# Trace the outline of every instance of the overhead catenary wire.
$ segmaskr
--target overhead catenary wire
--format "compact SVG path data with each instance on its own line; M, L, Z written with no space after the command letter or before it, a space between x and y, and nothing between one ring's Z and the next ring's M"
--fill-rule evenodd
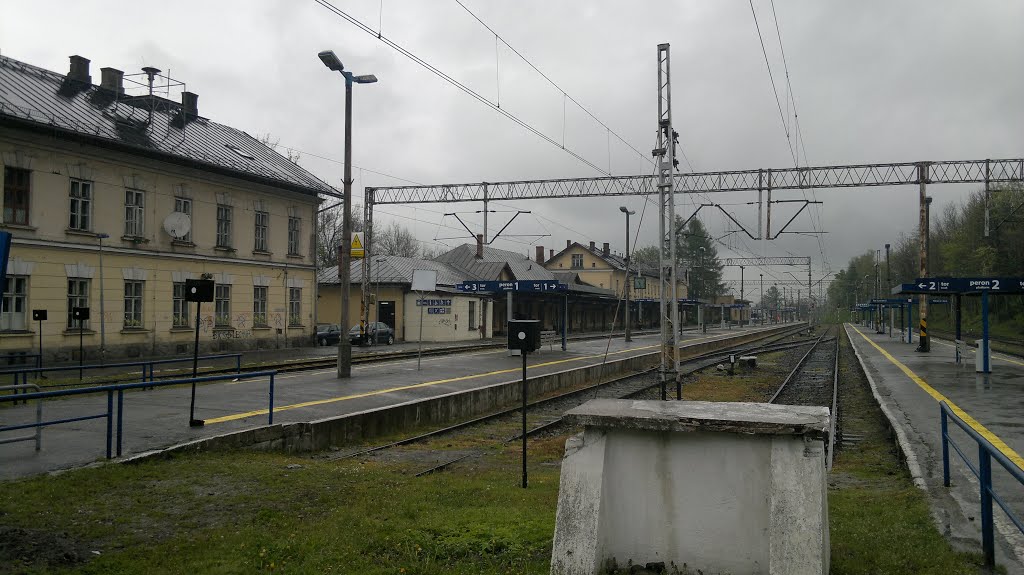
M336 6L327 0L313 0L317 3L393 49L435 75L469 95L481 103L494 110L543 140L564 151L582 163L603 174L608 174L603 169L573 150L567 148L529 123L496 104L483 95L455 79L410 51L385 36L381 35L362 22Z

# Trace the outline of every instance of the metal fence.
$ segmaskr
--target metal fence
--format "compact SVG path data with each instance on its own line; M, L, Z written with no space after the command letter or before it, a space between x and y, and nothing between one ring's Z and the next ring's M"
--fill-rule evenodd
M122 453L123 423L124 407L123 402L124 392L128 390L185 384L250 379L269 377L268 424L273 424L275 371L261 371L242 374L232 374L168 380L139 382L47 391L40 391L18 395L0 395L0 402L26 400L40 400L37 410L37 422L2 426L0 432L13 431L33 428L37 429L37 451L39 448L42 428L48 426L97 419L106 419L106 458L111 459L116 450L116 456L120 457ZM42 413L41 400L52 398L89 394L107 393L107 406L104 412L54 420L42 421ZM24 438L14 438L3 443L24 440Z
M141 381L155 381L155 366L179 363L191 362L195 358L189 357L166 359L84 365L70 365L49 367L43 368L38 366L9 370L0 370L0 376L13 375L13 385L27 384L29 375L39 377L51 372L72 371L77 371L81 373L87 370L133 367L141 367ZM199 356L197 360L202 361L231 358L235 360L235 373L241 373L241 353ZM24 357L32 357L31 354Z
M996 461L1015 479L1024 487L1024 472L990 442L953 412L946 402L940 402L943 470L943 485L950 487L950 472L949 445L953 447L970 470L979 479L980 489L982 543L986 566L995 567L993 501L997 503L1017 529L1024 533L1024 523L1013 513L1009 507L996 493L992 484L992 459ZM978 451L978 464L976 468L961 448L953 441L948 432L948 421L952 421L977 443Z

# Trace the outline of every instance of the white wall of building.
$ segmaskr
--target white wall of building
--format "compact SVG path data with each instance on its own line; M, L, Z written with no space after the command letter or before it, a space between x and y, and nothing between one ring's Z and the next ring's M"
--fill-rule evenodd
M473 341L494 336L490 318L492 305L486 299L464 295L440 292L421 294L413 292L405 295L404 309L405 341L419 341L421 315L423 320L422 339L426 342L440 342Z

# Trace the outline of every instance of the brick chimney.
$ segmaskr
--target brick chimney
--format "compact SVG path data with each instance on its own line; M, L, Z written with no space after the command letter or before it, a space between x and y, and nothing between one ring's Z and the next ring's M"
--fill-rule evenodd
M476 259L483 259L483 234L477 234L476 251Z
M72 55L70 58L70 69L68 75L69 79L91 84L91 78L89 70L90 60L78 55Z
M570 248L572 244L571 240L566 240L566 249Z
M194 93L185 91L187 92L182 92L181 99L182 97L182 109L184 114L192 116L198 116L198 95Z
M553 249L549 249L549 258L547 259L553 259L554 255L554 251Z
M107 90L120 94L124 94L123 81L123 72L113 68L105 67L101 69L101 87Z
M543 265L545 260L544 259L544 246L536 246L536 258L535 256L536 263Z
M591 251L597 250L596 249L596 244L594 241L590 241L589 243L589 247Z
M610 254L610 246L608 242L604 242L606 243L603 243L603 256L607 258Z

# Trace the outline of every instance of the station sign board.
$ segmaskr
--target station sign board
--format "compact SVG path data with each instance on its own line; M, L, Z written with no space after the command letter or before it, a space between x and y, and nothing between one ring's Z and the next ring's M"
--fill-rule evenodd
M869 303L873 305L902 305L913 304L914 302L912 298L890 298L886 299L880 298L874 298L876 299L871 299Z
M459 291L466 292L536 292L567 291L569 285L555 281L465 281L456 286Z
M897 294L915 293L924 294L954 294L977 293L985 291L992 293L1024 293L1024 278L1017 277L987 278L968 277L960 278L918 278L912 283L905 283L893 288L892 293Z
M427 307L426 311L428 315L438 315L451 314L452 299L424 299L416 299L416 306Z

